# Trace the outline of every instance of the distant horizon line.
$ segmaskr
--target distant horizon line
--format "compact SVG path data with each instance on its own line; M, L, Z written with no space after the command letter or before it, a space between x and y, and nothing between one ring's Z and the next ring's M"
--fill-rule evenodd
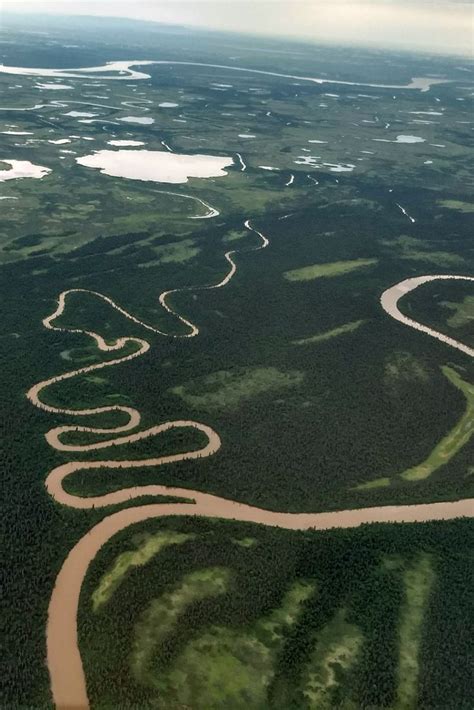
M96 21L133 23L140 25L152 25L165 28L221 35L229 35L244 38L257 38L265 42L272 43L282 40L299 46L314 47L320 46L332 48L341 48L364 49L377 52L396 53L421 56L432 56L458 59L462 58L470 61L473 65L474 72L474 58L472 52L467 53L423 48L392 46L384 46L375 42L371 43L318 38L313 40L309 37L279 34L262 34L257 32L219 28L208 26L201 26L183 23L169 22L160 20L136 18L122 15L92 15L88 13L79 13L72 14L43 11L43 12L24 10L4 10L0 8L0 31L4 29L1 25L2 17L25 18L56 18L71 21L75 19L86 19Z

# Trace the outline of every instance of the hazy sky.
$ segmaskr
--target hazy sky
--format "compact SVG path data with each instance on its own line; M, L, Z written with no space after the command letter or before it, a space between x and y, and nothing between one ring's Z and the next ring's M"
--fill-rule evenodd
M463 0L247 0L0 0L0 8L14 12L33 12L128 17L176 24L269 35L396 48L468 55L473 57L473 26L474 4Z

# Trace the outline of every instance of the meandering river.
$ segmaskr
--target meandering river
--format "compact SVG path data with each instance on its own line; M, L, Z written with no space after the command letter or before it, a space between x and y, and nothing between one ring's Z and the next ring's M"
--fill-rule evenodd
M88 335L102 352L120 352L126 348L126 353L111 360L79 368L38 383L26 395L34 405L46 411L74 416L87 416L119 411L128 417L125 425L109 428L70 425L51 429L46 436L48 443L59 451L83 452L120 446L160 434L174 428L194 428L202 433L207 441L200 449L142 460L72 461L54 468L47 476L46 485L49 494L59 503L75 508L87 509L116 505L144 495L168 496L188 499L187 503L158 503L127 508L106 517L81 538L68 555L57 578L48 609L47 640L47 660L54 704L63 710L88 707L87 689L77 637L77 615L81 588L90 564L104 544L119 531L140 521L167 516L199 516L249 522L295 530L310 529L352 528L365 523L398 522L408 523L473 516L474 499L414 505L385 506L321 513L291 513L271 511L195 490L171 487L158 484L125 488L96 497L84 497L67 493L62 486L66 477L79 470L157 467L173 462L212 456L220 449L220 436L208 425L190 420L170 421L133 433L140 423L140 414L135 408L119 405L78 410L61 408L45 404L41 399L41 393L52 384L143 356L151 349L148 341L138 337L121 337L110 345L96 332L56 326L54 321L64 313L68 296L73 293L82 293L102 299L128 319L155 334L176 338L190 338L199 335L199 327L173 309L168 298L176 292L224 288L237 272L236 256L239 252L260 251L268 246L270 240L247 221L244 227L259 238L257 246L227 252L224 256L229 265L227 273L218 283L165 291L159 297L159 302L186 330L181 333L168 333L140 320L104 294L83 289L71 289L61 293L55 310L42 321L46 329ZM474 280L467 276L430 275L405 280L386 290L380 298L382 308L393 318L471 356L474 351L461 343L403 315L397 305L401 297L426 282L441 279ZM61 437L73 431L112 435L106 440L88 444L64 444Z

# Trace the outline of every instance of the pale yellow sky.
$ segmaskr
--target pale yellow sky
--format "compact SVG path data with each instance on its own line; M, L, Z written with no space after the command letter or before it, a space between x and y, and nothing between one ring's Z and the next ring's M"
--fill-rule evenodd
M363 45L461 55L473 57L473 29L474 3L461 0L218 0L0 0L0 8L5 11L127 17L138 19L247 33L298 38L309 40Z

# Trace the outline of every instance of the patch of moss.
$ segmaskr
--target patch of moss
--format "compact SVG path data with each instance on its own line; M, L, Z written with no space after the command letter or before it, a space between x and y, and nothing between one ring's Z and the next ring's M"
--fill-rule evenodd
M399 631L399 652L398 681L396 695L395 710L409 710L417 708L417 698L419 667L419 653L422 634L422 626L428 599L435 577L430 556L426 554L420 554L419 558L405 571L403 577L405 592L405 597L401 612L401 621Z
M429 378L428 372L424 366L415 356L408 352L404 351L395 351L387 358L385 364L384 381L387 386L392 389L398 384L406 382L427 382Z
M463 213L474 213L474 203L467 202L455 200L441 200L436 203L444 208L459 211Z
M263 393L297 386L303 382L304 374L298 370L282 371L272 367L266 368L236 368L230 371L219 371L203 378L199 378L180 386L174 387L170 391L179 397L190 406L207 410L232 409L237 407L244 401Z
M92 595L93 610L96 611L109 600L133 567L142 566L146 564L163 549L171 545L178 545L193 537L193 535L179 533L171 531L165 531L152 535L146 535L144 539L136 549L119 554L110 569L103 575L97 587Z
M365 320L358 320L342 325L331 330L315 334L315 335L293 341L292 344L297 345L304 345L327 341L332 338L352 332L359 328L362 324L366 322Z
M343 686L346 673L357 660L363 639L361 631L354 625L347 622L345 609L341 609L329 623L321 629L316 643L302 677L303 687L303 695L306 700L308 710L330 710L335 707L334 693L338 687ZM343 707L351 707L347 702Z
M454 302L442 302L442 306L454 312L447 320L448 325L454 328L462 327L469 324L474 321L474 296L466 296L463 301L458 303Z
M300 268L284 272L284 278L291 282L313 280L319 278L324 278L340 276L370 266L377 264L378 260L374 258L366 259L361 259L363 258L349 261L341 261L322 264L315 264Z
M403 479L413 481L427 478L436 470L447 463L458 451L468 443L474 431L474 385L464 381L457 372L448 366L443 366L442 371L451 383L463 393L466 399L466 410L464 414L451 430L437 445L425 461L417 466L409 469L400 474Z
M277 655L287 634L298 618L302 605L314 591L314 585L304 582L296 582L286 594L280 607L248 628L241 630L216 626L211 627L188 643L168 670L156 675L150 665L152 647L158 640L163 643L170 628L169 619L178 622L178 615L194 600L221 593L227 586L229 578L228 572L220 567L193 573L186 577L180 589L155 601L146 613L138 627L133 659L135 677L141 682L156 689L159 694L161 708L178 708L191 707L195 710L220 710L224 708L262 708L267 706L267 693L275 674Z

